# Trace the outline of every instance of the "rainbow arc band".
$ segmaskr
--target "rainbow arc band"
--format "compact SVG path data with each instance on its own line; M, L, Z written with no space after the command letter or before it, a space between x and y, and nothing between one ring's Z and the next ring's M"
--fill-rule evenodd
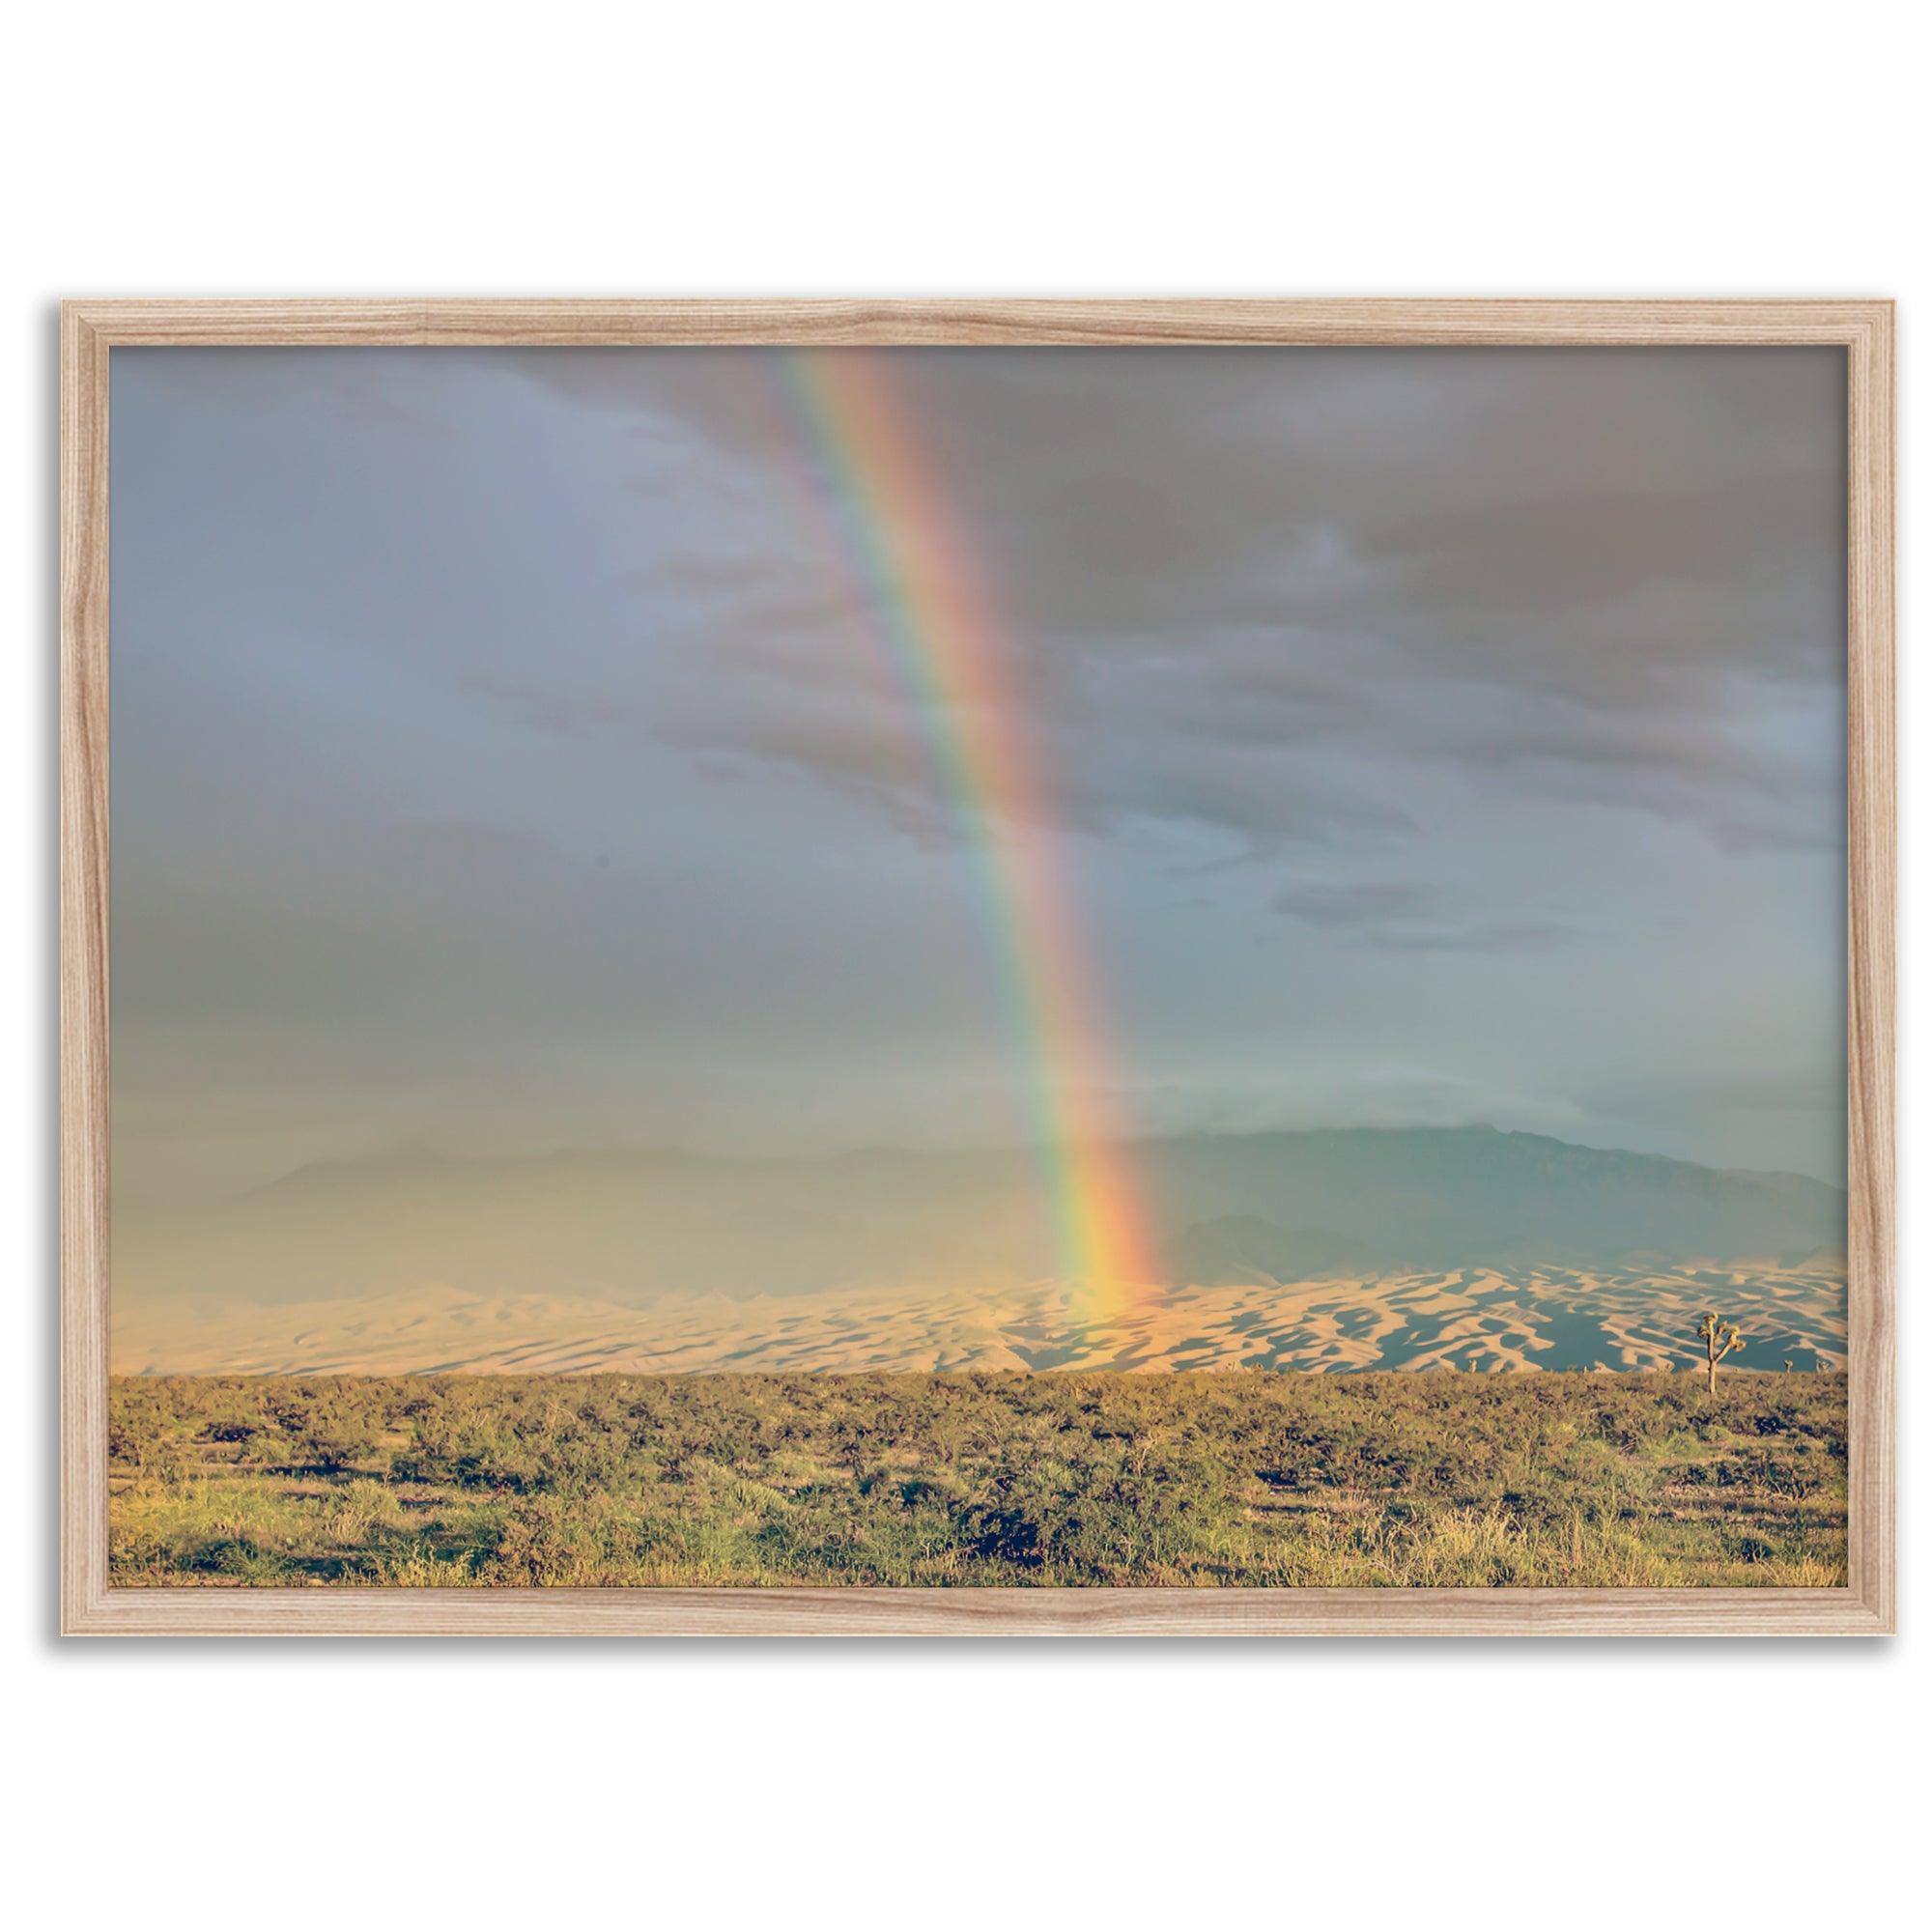
M1162 1277L1123 1124L1108 1107L1117 1087L1102 996L1074 894L1065 874L1054 828L1063 822L1010 670L1016 654L980 551L934 476L910 412L887 365L890 351L753 351L775 378L788 417L822 468L838 556L828 561L863 598L971 867L979 911L1009 1028L1027 1075L1030 1123L1052 1206L1061 1267L1087 1321L1120 1316Z

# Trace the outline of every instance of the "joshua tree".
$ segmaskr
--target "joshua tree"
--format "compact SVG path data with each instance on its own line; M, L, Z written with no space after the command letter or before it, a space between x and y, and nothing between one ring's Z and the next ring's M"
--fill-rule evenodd
M1710 1311L1703 1315L1697 1333L1697 1339L1705 1345L1707 1355L1707 1385L1710 1393L1715 1394L1719 1364L1730 1353L1745 1347L1745 1339L1737 1324L1720 1321Z

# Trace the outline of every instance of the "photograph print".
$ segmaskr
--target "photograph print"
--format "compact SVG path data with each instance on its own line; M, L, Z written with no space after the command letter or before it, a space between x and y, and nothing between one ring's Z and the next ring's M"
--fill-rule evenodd
M1843 1589L1847 1535L1847 415L1845 353L1829 347L116 347L112 357L111 1308L106 1579L117 1589L920 1586Z

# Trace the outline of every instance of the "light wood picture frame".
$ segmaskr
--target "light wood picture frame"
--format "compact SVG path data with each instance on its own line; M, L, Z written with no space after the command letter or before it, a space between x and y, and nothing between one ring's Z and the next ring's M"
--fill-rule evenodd
M1869 1635L1895 1630L1894 1059L1894 386L1892 304L1877 299L1432 299L731 300L81 298L64 304L62 354L61 1093L62 1102L62 1626L69 1634L1126 1635ZM109 375L118 349L155 347L731 345L1809 346L1843 352L1848 408L1848 1237L1849 1585L1834 1589L1575 1590L999 1588L332 1590L116 1588L108 1578L109 1098Z

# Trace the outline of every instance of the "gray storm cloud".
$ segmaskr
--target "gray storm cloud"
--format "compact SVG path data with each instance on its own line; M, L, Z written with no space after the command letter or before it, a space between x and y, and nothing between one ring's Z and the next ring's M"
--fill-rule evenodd
M1019 1074L962 869L959 821L849 563L833 541L835 476L785 410L769 351L135 351L113 366L116 1185L149 1198L242 1188L305 1161L423 1147L519 1152L585 1145L837 1148L1010 1139ZM1051 824L1111 993L1123 1109L1149 1130L1478 1119L1728 1164L1842 1176L1844 501L1842 364L1827 351L838 351L890 357L889 382L981 562L1051 787Z

